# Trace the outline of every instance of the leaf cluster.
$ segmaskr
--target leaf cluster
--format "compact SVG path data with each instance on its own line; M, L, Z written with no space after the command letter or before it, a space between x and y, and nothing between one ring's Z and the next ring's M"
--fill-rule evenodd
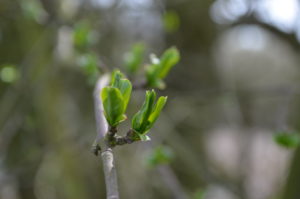
M127 118L125 114L130 98L132 90L132 85L130 81L119 71L114 71L111 78L111 82L109 86L103 88L101 93L101 97L103 105L104 110L104 114L109 125L114 128ZM160 97L155 104L156 94L154 90L146 91L146 95L145 100L140 110L133 116L132 123L132 129L136 136L138 134L138 139L144 141L149 139L146 135L148 131L152 128L167 100L167 97Z

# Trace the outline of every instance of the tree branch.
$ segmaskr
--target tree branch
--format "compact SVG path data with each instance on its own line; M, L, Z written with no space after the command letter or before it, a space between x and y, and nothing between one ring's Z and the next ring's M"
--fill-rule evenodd
M119 196L117 178L116 169L114 165L114 158L113 154L112 149L109 143L109 140L106 139L108 135L108 125L103 113L103 107L100 95L100 93L103 87L107 86L109 82L110 76L109 74L105 74L98 79L94 92L95 109L96 123L97 131L97 135L96 139L94 143L94 151L96 155L97 155L100 148L98 144L101 140L102 142L101 148L102 146L101 155L103 165L103 169L105 177L106 191L107 199L119 199Z
M256 25L261 27L271 32L276 35L276 36L289 44L294 50L299 51L300 49L300 45L295 33L289 33L282 31L274 26L268 23L262 21L252 14L248 15L247 15L240 18L235 22L230 25L230 27L247 24Z

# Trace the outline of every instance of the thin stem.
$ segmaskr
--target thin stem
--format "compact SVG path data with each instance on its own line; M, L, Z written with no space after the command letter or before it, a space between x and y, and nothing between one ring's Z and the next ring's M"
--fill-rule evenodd
M114 165L114 158L112 148L108 147L106 149L101 152L101 154L103 165L103 171L104 171L106 187L107 199L119 199L118 185L117 180L117 174L116 169Z
M100 95L100 93L103 87L107 86L109 82L109 76L108 74L100 77L97 82L94 92L95 109L96 119L97 133L97 137L95 142L96 146L95 154L98 154L99 147L97 143L99 143L100 140L105 142L101 143L102 150L101 151L101 156L103 165L103 169L105 177L106 191L107 199L119 199L118 185L117 180L117 176L116 169L114 165L114 158L111 146L108 139L106 139L108 135L111 132L108 132L108 125L104 116L103 111L103 107Z

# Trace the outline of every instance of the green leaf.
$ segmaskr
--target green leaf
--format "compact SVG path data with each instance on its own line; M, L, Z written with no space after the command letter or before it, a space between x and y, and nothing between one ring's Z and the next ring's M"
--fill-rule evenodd
M159 116L161 111L165 104L167 100L167 97L160 97L155 105L156 94L154 90L150 91L147 91L144 103L140 110L134 116L132 122L132 129L137 133L140 135L145 135L152 127Z
M177 64L180 58L180 54L176 48L172 47L165 51L160 60L158 62L157 58L152 56L152 61L153 59L155 60L152 64L147 66L146 73L147 82L149 86L154 87L161 89L163 89L165 86L162 80L166 77L172 67L176 64Z
M125 79L123 74L119 71L114 71L112 76L112 80L111 83L112 87L114 87L119 89L122 95L124 100L125 110L125 112L130 99L132 89L132 85L130 81L127 79Z
M153 128L152 127L159 116L161 111L166 103L167 101L167 97L160 97L157 102L157 104L156 104L154 109L153 110L153 111L148 120L149 122L148 127L147 125L147 129Z
M274 136L274 140L281 146L287 148L295 148L299 146L300 142L300 137L298 133L290 133L283 132L279 133Z
M141 66L144 58L145 50L145 45L142 43L136 43L132 48L130 52L126 54L125 55L124 59L125 65L126 68L129 73L134 73L138 71L138 70Z
M175 47L172 47L165 51L165 52L162 56L160 60L160 65L159 78L161 78L162 79L166 77L172 67L176 64L177 64L180 58L180 55L178 51Z
M133 116L132 123L132 127L137 133L141 134L145 133L147 125L149 124L148 119L152 112L152 108L153 109L156 97L156 94L154 90L150 91L146 91L145 101L144 102L140 110Z
M101 96L103 103L104 110L104 114L110 126L114 127L116 126L122 121L126 119L126 117L124 114L125 110L125 106L123 97L119 89L112 87L106 87L102 89Z

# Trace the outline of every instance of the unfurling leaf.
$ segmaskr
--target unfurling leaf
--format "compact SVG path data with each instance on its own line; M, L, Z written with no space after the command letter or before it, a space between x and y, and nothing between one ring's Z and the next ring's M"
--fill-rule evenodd
M132 122L132 126L135 131L140 133L141 134L140 132L144 132L146 131L146 127L148 123L148 117L149 119L151 112L152 114L152 109L154 105L156 97L156 94L154 90L150 91L146 91L145 101L144 102L141 108L133 117Z
M114 127L118 125L118 124L126 119L125 113L131 95L132 87L131 82L127 79L125 79L125 76L119 71L114 71L112 75L111 82L110 86L104 87L101 93L101 97L103 102L104 112L106 118L110 126Z
M164 84L162 80L167 76L171 68L177 64L180 58L180 55L178 51L175 47L172 47L167 50L164 53L161 57L160 60L153 63L147 67L146 76L148 85L154 87L162 89L164 88Z
M159 115L166 102L167 98L168 97L160 97L156 105L155 106L156 94L154 90L150 91L146 92L145 100L141 108L134 116L132 120L132 128L134 131L140 135L144 135L151 129Z
M101 97L103 102L104 114L110 126L114 127L116 126L122 121L126 119L126 117L124 114L125 110L125 106L123 97L119 89L112 87L104 87L101 93Z
M125 79L124 75L119 71L114 71L113 75L112 76L111 86L119 89L124 99L125 109L126 110L128 104L130 99L132 89L132 85L130 81L127 79Z
M153 110L153 113L150 115L149 120L149 126L147 127L148 129L152 128L153 125L159 116L162 109L166 103L167 101L167 97L163 97L163 96L159 98L155 107Z

